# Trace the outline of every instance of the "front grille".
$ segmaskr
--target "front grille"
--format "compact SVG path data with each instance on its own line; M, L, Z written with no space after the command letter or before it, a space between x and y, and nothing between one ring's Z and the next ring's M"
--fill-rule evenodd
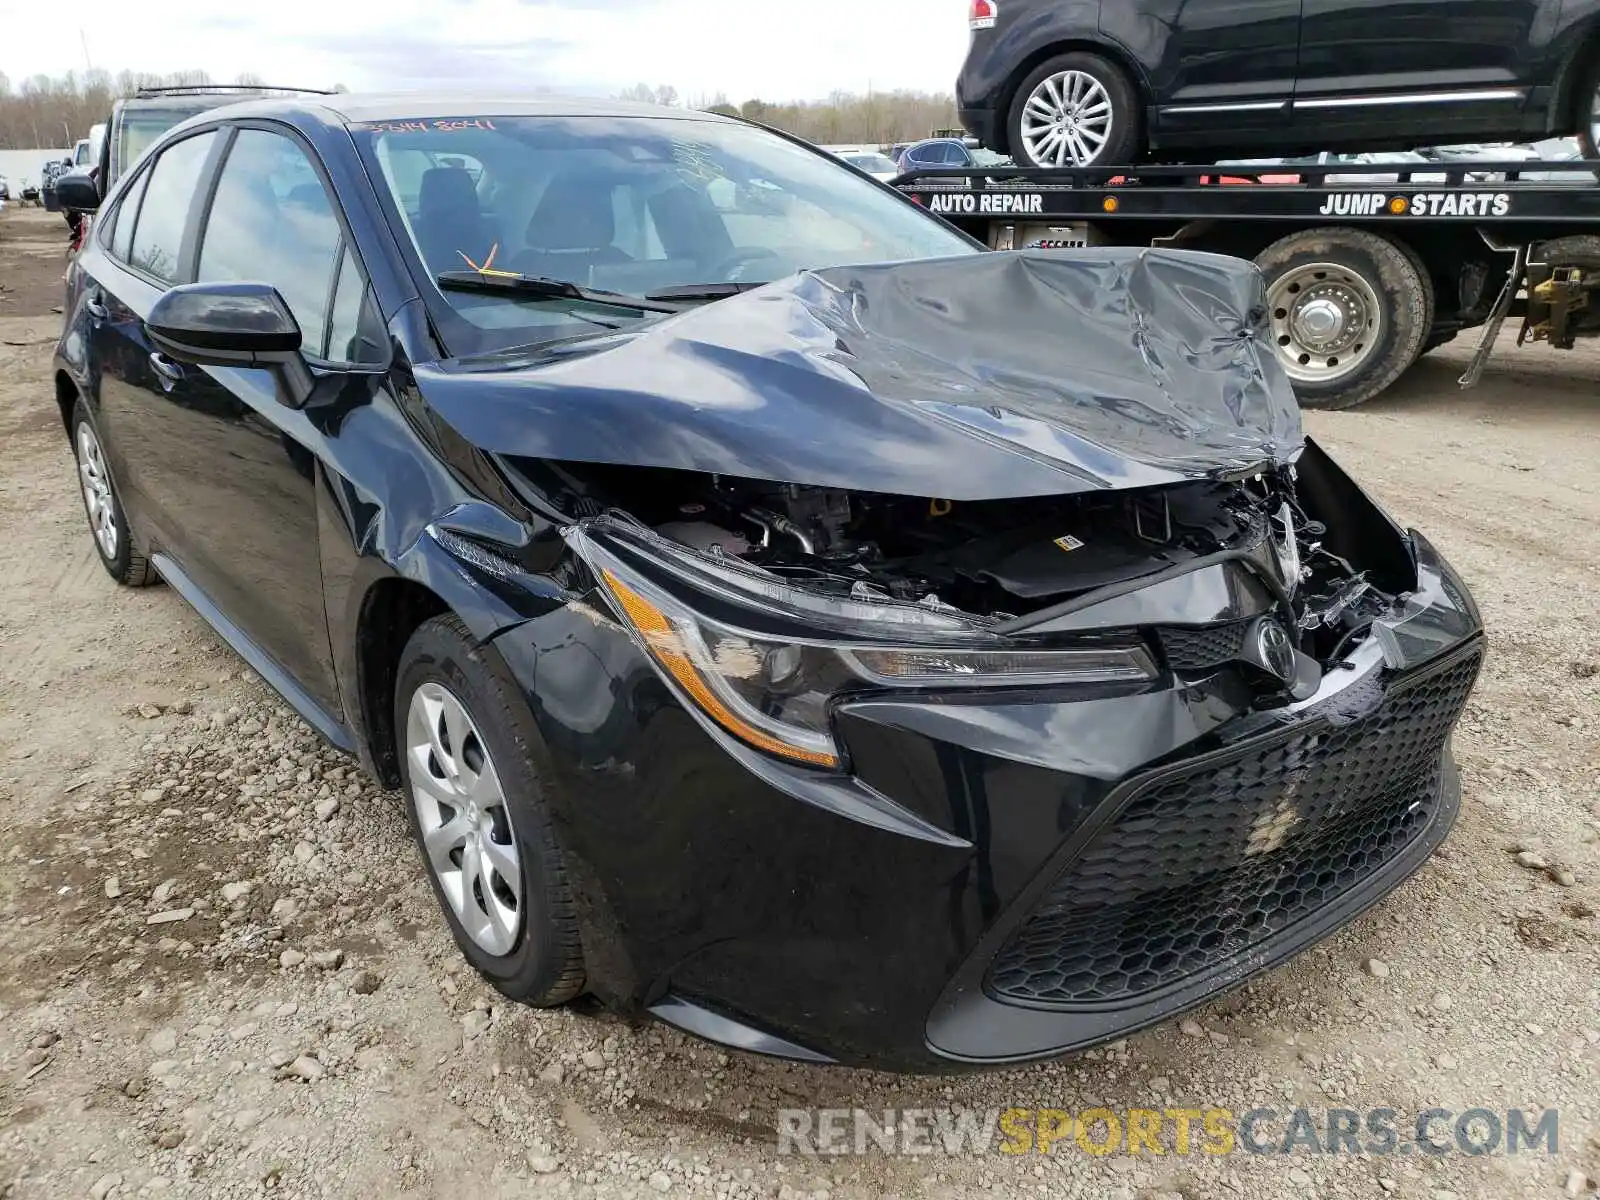
M1229 663L1237 659L1242 651L1251 621L1237 621L1201 628L1163 627L1158 632L1158 637L1170 669L1181 672L1202 670Z
M1481 658L1476 654L1426 678L1397 685L1377 709L1338 726L1314 720L1306 732L1180 773L1153 777L1072 865L991 964L988 989L999 998L1046 1006L1121 1003L1224 964L1332 902L1399 855L1430 822L1437 799L1442 750L1473 686Z

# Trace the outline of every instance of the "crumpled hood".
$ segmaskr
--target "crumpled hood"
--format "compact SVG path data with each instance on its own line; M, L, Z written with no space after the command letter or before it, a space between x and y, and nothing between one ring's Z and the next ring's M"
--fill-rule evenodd
M531 353L418 367L417 379L428 406L469 441L491 452L520 456L684 469L767 480L967 501L1155 485L1246 470L1292 458L1303 444L1298 405L1265 337L1263 287L1256 269L1240 260L1186 251L1100 248L1073 252L1021 251L807 272L625 332L579 339Z

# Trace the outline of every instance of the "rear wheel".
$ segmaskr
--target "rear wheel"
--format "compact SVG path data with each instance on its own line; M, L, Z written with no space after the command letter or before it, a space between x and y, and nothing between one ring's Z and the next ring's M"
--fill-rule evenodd
M1008 118L1009 145L1015 162L1022 167L1061 168L1128 162L1139 151L1139 105L1136 90L1119 67L1099 55L1075 51L1049 60L1030 73L1018 87Z
M1267 281L1269 319L1275 350L1303 408L1351 408L1379 394L1419 357L1434 319L1434 291L1416 256L1384 237L1349 228L1331 227L1299 231L1275 242L1255 258Z
M90 530L99 558L107 571L118 583L132 587L142 587L155 582L158 577L143 550L137 545L114 487L98 432L87 407L80 399L75 405L72 418L72 443L77 464L80 489Z

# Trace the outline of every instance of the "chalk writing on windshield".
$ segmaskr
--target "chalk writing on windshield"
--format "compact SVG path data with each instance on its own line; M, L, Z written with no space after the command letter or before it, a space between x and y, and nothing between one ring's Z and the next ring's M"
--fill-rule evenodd
M479 130L494 131L495 127L491 119L485 118L441 118L352 123L350 127L354 132L403 133L457 132L467 130Z

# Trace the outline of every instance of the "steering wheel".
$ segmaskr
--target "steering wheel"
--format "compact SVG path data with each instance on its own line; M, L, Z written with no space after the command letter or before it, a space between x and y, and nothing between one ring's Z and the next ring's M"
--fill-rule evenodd
M713 268L711 273L714 280L718 282L743 282L743 268L751 262L767 258L775 259L780 257L775 251L765 248L748 248L735 251L723 259Z

